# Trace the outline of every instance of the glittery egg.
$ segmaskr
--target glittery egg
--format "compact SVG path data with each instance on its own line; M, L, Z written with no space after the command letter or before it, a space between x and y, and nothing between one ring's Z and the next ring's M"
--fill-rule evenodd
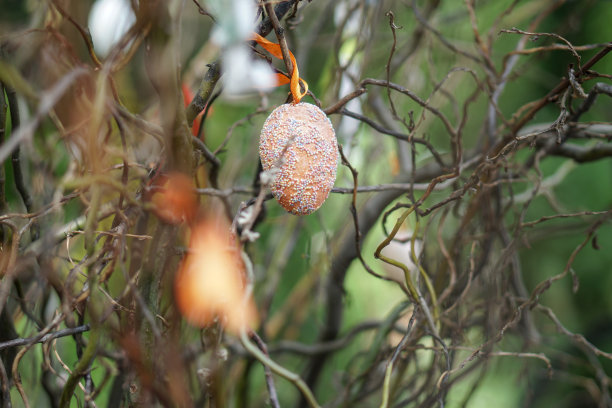
M263 168L275 175L270 184L271 190L279 204L290 213L297 215L307 215L318 209L326 199L335 182L338 158L337 140L330 120L321 109L314 105L306 103L280 105L274 110L265 121L260 137L259 151Z

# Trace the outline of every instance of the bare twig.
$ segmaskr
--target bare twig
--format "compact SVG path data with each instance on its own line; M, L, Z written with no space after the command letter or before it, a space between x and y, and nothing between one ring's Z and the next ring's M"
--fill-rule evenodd
M499 32L504 33L511 33L532 36L533 38L537 38L541 36L553 37L561 41L566 44L567 48L572 54L576 59L577 65L579 70L582 70L580 64L581 60L580 56L572 44L567 40L561 36L555 33L543 33L539 32L539 33L524 31L514 27L510 29L504 29Z
M290 56L289 51L284 33L284 29L280 25L279 18L278 18L274 9L274 4L269 1L265 1L264 5L266 12L274 30L279 43L285 66L286 66L290 78L294 69Z
M381 408L385 408L389 406L389 392L391 375L393 370L393 367L402 350L404 349L411 335L411 331L418 311L418 307L415 307L410 318L406 331L406 332L397 346L394 351L390 359L388 360L385 372L385 376L383 386L383 399L380 406Z
M86 69L82 67L78 67L69 72L65 75L50 89L41 93L37 111L34 117L29 121L21 126L14 132L9 140L0 147L0 162L3 162L9 155L13 153L20 143L30 141L34 132L40 123L58 101L65 93L77 78L87 73Z
M265 376L266 378L266 383L268 390L271 405L275 408L280 408L280 405L276 389L270 368L266 365L264 365ZM268 350L266 345L263 341L255 332L251 332L251 336L261 351L268 357Z
M213 21L217 21L216 20L213 15L212 15L201 6L197 0L193 0L194 3L198 9L198 12L202 15L203 15L210 17Z
M39 335L33 337L16 339L0 343L0 350L7 348L14 347L29 345L37 343L46 343L58 338L69 336L89 331L90 326L86 324L72 328L68 328L45 334L41 336Z

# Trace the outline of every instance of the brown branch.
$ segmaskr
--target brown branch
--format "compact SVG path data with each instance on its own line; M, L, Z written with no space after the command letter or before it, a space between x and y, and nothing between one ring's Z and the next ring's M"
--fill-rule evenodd
M6 102L5 95L5 88L4 83L0 80L0 146L4 145L5 141L6 130L7 116L7 110L8 106ZM6 179L4 167L4 162L0 160L0 213L4 214L7 210L7 204L5 187Z
M266 384L268 391L270 399L271 406L274 408L280 408L280 405L276 389L272 375L272 372L269 366L264 365L264 371L266 380ZM267 346L257 333L251 330L250 335L251 339L253 339L257 346L265 355L269 357L268 350Z
M528 123L532 120L536 113L549 103L556 99L570 84L569 79L565 78L544 97L534 102L532 102L530 108L512 127L509 134L492 147L487 154L487 157L493 157L498 156L501 151L505 149L507 145L512 143L517 133ZM607 55L612 49L612 41L585 63L576 74L577 78L581 76L594 65Z
M540 223L551 220L556 219L562 219L567 218L588 216L595 215L603 215L612 212L612 210L605 211L584 211L575 213L561 214L557 214L549 216L543 216L536 220L528 222L521 223L521 228L532 227Z
M390 191L407 192L412 188L415 190L425 190L429 187L429 183L388 183L384 184L364 186L358 186L356 190L354 187L336 187L332 188L331 193L344 195L347 194L352 194L356 191L357 194L364 193L372 193ZM198 188L194 190L198 194L219 197L229 197L233 195L240 194L251 195L256 193L256 190L252 187L245 187L238 186L224 189L208 188ZM441 190L447 188L447 185L437 185L433 190ZM20 216L24 214L15 214L15 216ZM151 190L154 191L155 187ZM2 218L0 215L0 221Z
M581 69L580 64L581 60L580 56L573 45L567 40L561 36L555 33L540 33L524 31L514 27L510 29L504 29L499 32L502 33L508 33L519 34L523 35L532 36L536 38L542 36L546 36L555 38L565 43L568 49L576 59L579 71Z
M481 62L477 56L459 48L453 44L448 40L423 17L416 5L416 0L413 0L411 4L415 16L420 23L435 35L442 44L454 53L461 55L477 63Z
M356 87L356 90L343 98L340 101L328 108L324 109L324 111L328 116L341 110L346 103L366 92L366 90L360 91L368 85L386 87L406 95L420 106L432 113L440 119L451 136L457 134L450 122L440 110L431 106L425 101L411 91L397 84L389 82L385 80L366 78L360 82Z
M612 98L612 85L606 84L607 83L598 82L593 86L586 99L578 109L569 117L569 121L575 122L579 120L580 116L589 110L590 110L593 105L599 94L604 94Z
M46 343L55 339L67 336L71 336L77 334L89 331L91 327L87 324L79 326L73 328L69 328L45 334L42 336L37 335L37 336L26 338L21 338L10 340L11 341L0 342L0 350L8 348L16 347L34 344L39 343Z
M79 23L75 21L73 17L64 10L60 5L57 0L51 0L51 2L61 15L69 21L76 29L79 33L84 42L93 63L96 68L100 68L102 64L95 53L94 46L88 29L83 28Z
M486 45L482 39L478 30L478 25L476 15L474 8L475 0L465 0L466 7L468 11L476 45L480 55L484 63L484 67L486 71L491 77L495 76L496 69L491 59L490 52L490 48Z
M389 26L392 32L393 40L389 54L386 66L386 77L387 85L386 87L389 104L391 108L391 112L395 120L402 122L407 129L410 130L410 126L402 119L398 116L395 105L391 96L390 80L391 74L390 75L391 63L392 59L396 49L397 43L397 37L396 30L403 28L396 25L395 22L395 16L392 11L388 11L386 14L389 20Z
M195 119L205 108L221 75L220 63L216 61L208 65L208 69L202 80L198 91L186 109L186 116L188 125L192 126Z
M334 248L331 268L326 286L325 297L325 308L326 314L324 323L319 333L319 342L328 342L337 339L342 320L344 305L343 297L344 291L344 282L349 266L358 256L354 239L355 233L353 225L344 231L340 231L332 241L338 243ZM401 192L393 191L384 191L368 200L360 210L358 214L361 231L363 235L367 234L374 225L384 208L401 195ZM411 175L405 173L401 174L394 179L394 183L421 182L432 179L444 172L439 166L431 164L420 168L415 171L416 177L411 180ZM318 355L312 359L307 370L306 381L312 387L316 382L326 361L329 356L329 352Z
M293 73L294 68L291 60L287 43L284 33L284 29L280 25L279 19L276 14L273 3L267 0L264 5L269 19L275 32L281 51L283 58L284 63L287 69L290 78Z
M21 158L21 151L20 146L17 146L11 155L11 161L13 172L13 177L17 191L21 197L27 213L32 213L33 209L33 203L31 195L25 183L22 169ZM11 120L12 134L16 134L21 125L18 103L15 90L9 86L5 86L6 96L10 113ZM32 239L35 240L38 238L38 227L34 230L32 230ZM4 94L0 94L0 97L4 98Z
M216 22L216 20L212 14L211 14L202 7L197 0L193 0L194 3L198 9L198 12L202 15L204 15L209 17L214 21L212 22Z
M346 334L332 341L321 343L307 344L291 341L280 341L277 343L270 346L269 349L270 353L274 354L279 353L290 353L307 356L311 356L319 354L329 353L335 351L343 349L352 342L357 335L363 332L373 330L378 328L384 323L377 321L367 321L353 326Z
M572 339L576 343L584 346L596 355L607 359L612 361L612 354L601 350L594 345L585 338L582 334L574 333L568 330L561 322L551 309L542 305L537 305L536 309L544 313L555 325L558 331Z
M569 46L565 44L551 44L553 45L542 46L516 50L509 52L505 58L514 55L528 55L536 53L551 51L565 51L570 50ZM590 44L579 46L573 46L574 51L587 51L593 49L605 47L607 43L598 43L594 44Z
M361 239L362 235L359 226L359 221L356 200L357 200L358 178L358 173L345 156L342 145L338 145L342 163L342 164L349 168L352 176L354 185L353 188L350 211L352 215L355 233L354 239L357 256L365 270L373 276L380 279L391 281L393 280L374 271L366 262L361 253ZM400 285L404 291L405 290L403 286Z
M389 135L399 140L421 144L427 147L438 164L442 167L446 167L446 166L439 152L433 147L431 143L424 139L420 138L412 137L401 132L386 128L364 115L358 114L343 108L338 113L358 120L368 125L380 133Z
M610 157L612 157L612 145L610 142L605 144L601 142L591 146L586 146L574 145L565 143L560 145L554 145L548 152L550 155L570 158L579 163L590 162Z

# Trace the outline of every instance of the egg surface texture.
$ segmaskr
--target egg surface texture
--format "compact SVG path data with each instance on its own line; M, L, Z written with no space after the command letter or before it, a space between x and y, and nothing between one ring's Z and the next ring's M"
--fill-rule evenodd
M338 148L334 130L330 121L323 111L316 106L308 103L283 104L274 110L265 121L260 137L259 151L264 171L271 171L276 175L270 184L271 190L279 204L290 213L297 215L307 215L318 209L326 199L335 182L338 158Z

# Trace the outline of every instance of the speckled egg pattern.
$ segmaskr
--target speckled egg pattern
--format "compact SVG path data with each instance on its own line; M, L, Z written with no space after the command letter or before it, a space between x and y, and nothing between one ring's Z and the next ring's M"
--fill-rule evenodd
M285 104L276 108L265 121L260 138L259 151L264 171L278 167L278 172L270 187L277 201L288 211L296 215L307 215L318 209L326 199L335 182L338 158L337 142L331 122L321 110L314 105L306 103Z

